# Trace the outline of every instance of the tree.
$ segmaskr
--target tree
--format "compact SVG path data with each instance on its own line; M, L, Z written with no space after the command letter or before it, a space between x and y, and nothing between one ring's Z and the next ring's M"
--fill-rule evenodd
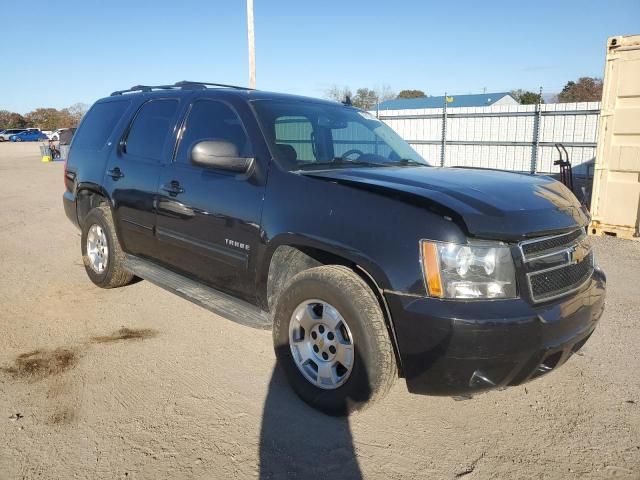
M349 86L343 86L333 85L325 91L325 98L331 99L339 102L343 102L347 96L351 99L353 105L364 110L373 110L378 103L388 100L395 99L396 95L388 84L382 85L373 89L365 88L358 88L354 96Z
M420 90L403 90L398 93L397 98L421 98L426 97L426 95L424 91Z
M571 81L567 82L563 89L558 95L558 100L560 103L575 102L587 102L600 101L602 96L603 83L602 79L593 77L580 77L577 82Z
M531 92L533 91L528 91L521 89L511 90L510 94L521 104L524 105L529 105L533 104L544 103L544 101L539 93Z
M374 110L378 101L378 97L375 91L367 88L359 88L356 92L355 96L352 99L352 104L357 107L364 110Z
M327 98L339 102L343 102L347 96L352 97L352 94L350 88L346 86L339 86L334 84L325 91L325 98Z
M59 127L61 112L54 108L38 108L25 115L26 121L31 125L41 129L42 130L53 130Z
M84 115L88 110L89 106L85 103L75 103L67 109L72 119L73 123L72 127L77 127L77 126Z
M381 103L385 101L390 100L397 98L396 94L391 88L388 84L384 84L381 86L375 88L378 103Z
M29 126L25 118L21 115L15 112L11 112L6 110L0 110L0 128L25 128Z

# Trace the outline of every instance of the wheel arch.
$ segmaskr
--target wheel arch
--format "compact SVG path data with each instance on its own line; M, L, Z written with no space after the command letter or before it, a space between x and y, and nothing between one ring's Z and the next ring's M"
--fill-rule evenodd
M322 265L341 265L350 269L362 279L369 287L376 297L383 314L388 333L392 343L399 375L403 377L401 360L393 320L386 300L383 293L387 280L381 269L364 257L353 253L346 255L344 250L331 245L307 240L289 238L288 241L280 241L271 245L267 251L258 276L259 282L258 293L261 301L268 311L272 311L279 295L283 290L289 279L302 271Z
M112 203L110 198L106 191L99 185L91 183L79 184L76 189L76 211L79 225L82 226L83 221L86 216L92 209L101 205L106 204L112 209Z

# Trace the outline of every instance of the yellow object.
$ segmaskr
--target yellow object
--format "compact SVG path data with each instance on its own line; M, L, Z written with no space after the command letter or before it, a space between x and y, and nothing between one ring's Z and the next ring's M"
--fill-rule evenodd
M454 97L452 97L446 96L445 99L446 97L446 102L448 103L452 103L454 101Z
M438 253L436 244L424 241L422 243L422 256L425 278L426 278L429 294L433 297L443 297L443 292L439 264Z
M47 155L43 155L45 156L42 156L41 161L44 162L50 162L52 161L51 156Z
M640 218L640 42L640 35L612 37L608 39L603 90L595 165L591 207L592 219L590 230L591 234L604 234L618 236L625 238L637 238Z

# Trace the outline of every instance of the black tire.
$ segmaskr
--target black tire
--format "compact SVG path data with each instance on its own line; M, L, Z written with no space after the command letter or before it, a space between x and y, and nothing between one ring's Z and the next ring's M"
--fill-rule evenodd
M108 206L101 206L92 209L83 221L81 239L82 258L87 274L93 283L102 288L114 288L124 286L132 282L134 275L124 268L124 261L125 255L118 240L114 226L110 209ZM87 237L91 226L96 224L100 226L104 232L106 237L109 255L107 259L106 266L101 273L96 272L90 265L91 263L87 254Z
M274 313L273 336L274 346L278 363L285 373L292 387L299 397L311 406L329 415L345 415L367 407L384 397L397 377L396 363L393 349L378 300L366 283L350 269L342 266L329 265L309 269L299 273L290 280L277 300ZM315 299L326 302L338 310L350 329L354 347L354 360L352 370L346 381L336 388L328 390L314 385L300 371L293 358L289 344L289 326L295 309L302 303L311 299Z

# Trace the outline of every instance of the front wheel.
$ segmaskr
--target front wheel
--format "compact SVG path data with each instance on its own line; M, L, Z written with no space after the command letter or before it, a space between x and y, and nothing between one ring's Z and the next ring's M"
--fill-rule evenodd
M20 138L16 138L15 141L18 142L22 142L22 139Z
M315 408L331 415L345 415L370 405L384 396L392 385L397 375L394 353L378 300L366 283L350 269L340 266L323 266L303 271L292 278L276 302L274 321L273 339L277 358L295 392L306 402Z

